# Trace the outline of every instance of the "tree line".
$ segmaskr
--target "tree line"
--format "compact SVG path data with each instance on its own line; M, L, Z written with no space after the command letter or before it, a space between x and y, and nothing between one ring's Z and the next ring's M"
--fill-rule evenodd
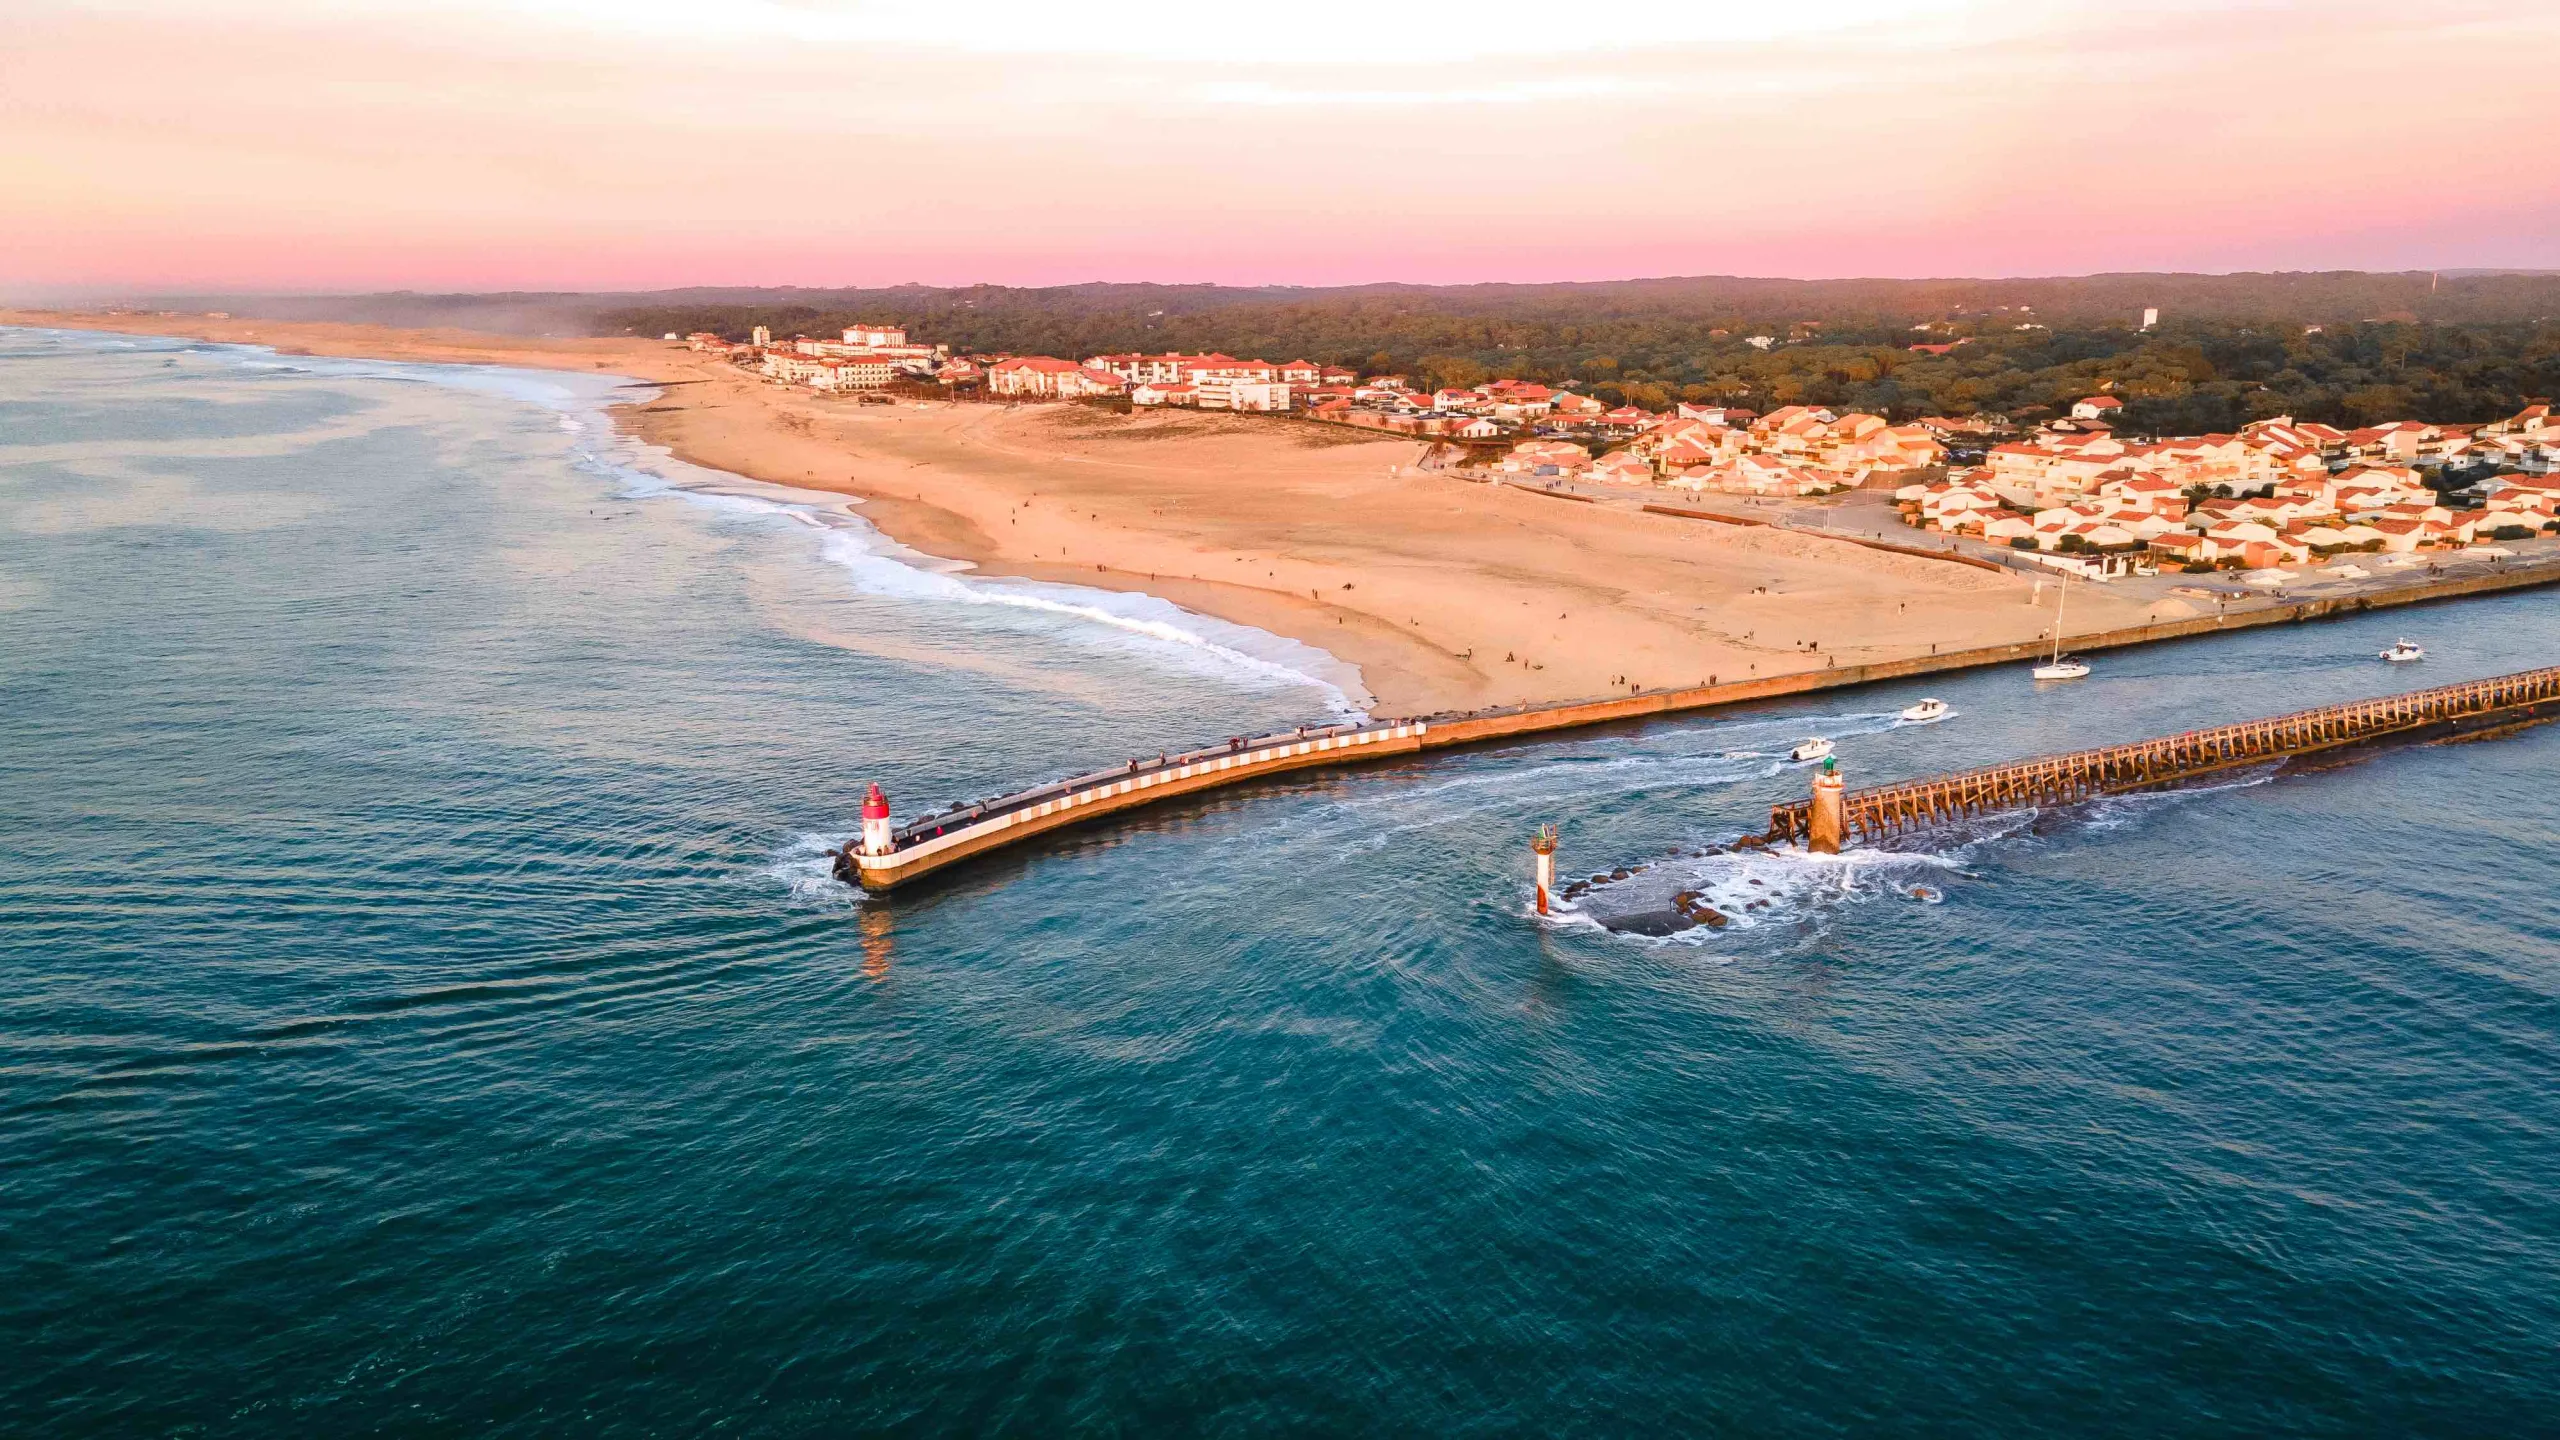
M892 321L957 351L1083 356L1120 351L1208 351L1400 373L1433 387L1504 377L1573 385L1606 401L1662 410L1681 400L1770 408L1803 402L1906 419L1996 413L2022 424L2051 416L2085 394L2111 393L2124 402L2123 425L2137 433L2210 434L2276 414L2349 426L2401 418L2472 423L2509 415L2528 399L2560 393L2560 275L2435 276L2349 273L2265 276L2106 276L2024 281L1637 281L1547 286L1267 288L1127 285L775 292L709 291L590 301L584 323L599 333L709 330L741 340L757 324L781 334L827 335L854 323ZM2157 329L2139 328L2143 307L2164 312ZM1913 345L1956 346L1941 355Z

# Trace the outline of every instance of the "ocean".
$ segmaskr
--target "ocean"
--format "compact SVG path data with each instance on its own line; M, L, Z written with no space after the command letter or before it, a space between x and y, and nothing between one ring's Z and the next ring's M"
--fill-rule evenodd
M1859 785L2560 661L2560 597L2534 592L2104 655L2089 681L2041 688L2003 668L1302 778L1075 831L884 900L855 896L826 870L872 780L907 814L1170 747L1358 712L1360 680L1320 652L1133 597L979 580L888 543L834 504L700 472L616 439L598 407L636 392L611 377L320 360L180 341L0 330L0 1412L14 1435L1121 1433L2455 1435L2547 1433L2560 1401L2560 730L2404 750L2006 820L1896 855L1700 857L1805 788L1784 748L1822 733ZM1530 832L1557 822L1569 877L1649 865L1641 883L1704 888L1738 923L1657 940L1529 913ZM1957 712L1922 728L1892 718L1925 693ZM2373 652L2406 633L2430 659L2390 668Z

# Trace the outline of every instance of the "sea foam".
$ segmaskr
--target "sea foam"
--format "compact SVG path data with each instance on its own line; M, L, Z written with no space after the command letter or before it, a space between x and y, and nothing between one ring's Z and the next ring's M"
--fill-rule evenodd
M1308 687L1323 710L1345 719L1365 719L1370 698L1356 668L1322 649L1282 636L1200 614L1153 595L1046 582L978 577L964 563L934 557L897 543L836 497L775 486L680 461L663 448L628 439L613 425L607 406L647 399L657 392L626 377L493 366L295 356L290 368L308 373L427 383L535 406L558 415L564 430L578 437L576 459L614 484L621 499L673 498L738 517L813 524L824 531L819 556L845 573L858 593L928 605L998 609L1054 619L1060 640L1111 647L1251 690ZM282 363L267 346L171 341L171 347L228 357L245 367L270 368Z

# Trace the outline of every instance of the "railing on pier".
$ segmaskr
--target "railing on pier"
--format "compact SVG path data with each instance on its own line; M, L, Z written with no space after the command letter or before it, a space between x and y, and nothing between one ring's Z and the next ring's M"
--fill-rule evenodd
M1313 728L1190 751L1059 781L1012 795L919 818L893 831L891 853L879 856L847 853L863 884L882 889L966 857L1044 831L1159 800L1293 770L1417 750L1430 727L1423 721Z
M1876 841L1966 817L2155 787L2224 769L2374 740L2403 732L2560 700L2560 666L2183 733L2162 739L2098 748L1857 791L1844 795L1843 840ZM1810 837L1810 800L1773 806L1766 843L1804 842Z
M1382 733L1404 734L1395 725L1345 725L1302 727L1288 734L1253 738L1240 737L1221 746L1205 747L1063 779L998 798L966 804L919 817L893 831L893 845L901 848L1060 801L1113 789L1150 788L1170 778L1185 778L1197 768L1231 769L1247 763L1266 761L1282 754L1332 750L1344 745L1373 743Z

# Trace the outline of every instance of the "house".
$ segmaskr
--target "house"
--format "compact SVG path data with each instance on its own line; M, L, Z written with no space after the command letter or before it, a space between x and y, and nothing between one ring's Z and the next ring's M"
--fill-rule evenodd
M1651 484L1657 476L1654 467L1644 459L1628 451L1619 451L1603 457L1591 465L1586 473L1589 479L1610 483L1627 484Z
M2348 432L2346 450L2358 459L2405 464L2441 464L2459 455L2471 445L2471 431L2464 427L2434 425L2407 420Z
M2112 421L2122 409L2122 402L2113 396L2099 395L2080 399L2071 408L2070 413L2073 418L2086 421L2104 420Z
M1067 399L1123 393L1129 382L1113 372L1053 357L1018 357L997 362L988 371L986 385L991 394L1040 399Z
M1491 407L1494 413L1502 418L1518 420L1534 420L1553 412L1555 392L1542 385L1519 380L1498 380L1478 387L1477 391Z
M760 372L768 378L790 384L809 383L820 373L825 361L780 350L770 350L765 353L759 365Z
M1133 406L1158 407L1163 406L1184 407L1195 406L1198 402L1198 387L1187 383L1144 382L1131 387L1129 396Z
M816 362L820 369L808 382L816 389L832 392L880 389L895 379L895 366L886 358L829 358Z
M1551 474L1580 469L1591 461L1589 454L1582 446L1564 441L1539 439L1521 442L1497 464L1497 468L1508 473Z
M1801 496L1825 493L1842 487L1836 477L1794 466L1775 456L1754 453L1742 455L1724 465L1690 469L1670 482L1682 488L1768 496Z
M1196 405L1202 409L1276 412L1290 409L1291 394L1289 386L1275 381L1246 379L1230 375L1209 375L1195 369L1192 385Z
M1728 452L1703 437L1685 435L1647 448L1654 462L1667 474L1698 466L1712 465L1726 458Z
M2489 483L2484 508L2493 515L2513 518L2502 520L2501 524L2523 523L2537 528L2560 514L2560 478L2506 476Z
M2096 488L2095 493L2119 507L2174 518L2183 518L2190 506L2184 491L2175 481L2159 475L2138 474L2129 470L2113 470Z
M2211 564L2219 553L2216 543L2208 536L2190 531L2176 531L2152 537L2145 548L2165 562L2183 564Z
M2531 434L2560 424L2553 416L2549 402L2538 400L2530 403L2515 416L2480 427L2475 433L2480 436Z
M1321 367L1310 361L1300 360L1285 363L1278 368L1277 380L1281 383L1297 386L1313 386L1322 382L1324 372Z
M1679 419L1701 421L1714 426L1739 429L1747 427L1754 418L1753 412L1726 405L1683 402L1676 407L1675 414Z
M909 344L907 332L903 326L876 324L864 324L843 329L841 343L850 346L872 349L888 347L904 347Z
M2440 522L2423 518L2386 517L2370 521L2371 528L2377 532L2384 550L2393 553L2409 553L2423 546L2440 543L2449 533L2449 528Z
M1131 384L1150 383L1165 384L1180 383L1185 380L1185 368L1191 357L1169 352L1159 355L1130 353L1092 356L1084 362L1087 367L1107 371Z
M1258 360L1242 360L1222 354L1208 353L1192 355L1169 352L1157 355L1135 354L1094 355L1085 362L1086 367L1112 374L1128 384L1148 382L1179 383L1213 379L1234 379L1260 383L1278 383L1280 367ZM1308 362L1293 362L1304 367Z
M1451 425L1444 433L1456 438L1477 440L1498 438L1503 432L1501 426L1489 417L1478 416L1468 418Z
M1269 384L1278 382L1277 367L1261 360L1243 360L1217 352L1189 357L1182 363L1182 377L1196 383L1214 380L1237 380L1253 383Z
M2000 501L1987 485L1966 481L1949 480L1904 489L1918 489L1921 493L1915 498L1917 517L1924 526L1954 533L1980 528L2003 510Z

